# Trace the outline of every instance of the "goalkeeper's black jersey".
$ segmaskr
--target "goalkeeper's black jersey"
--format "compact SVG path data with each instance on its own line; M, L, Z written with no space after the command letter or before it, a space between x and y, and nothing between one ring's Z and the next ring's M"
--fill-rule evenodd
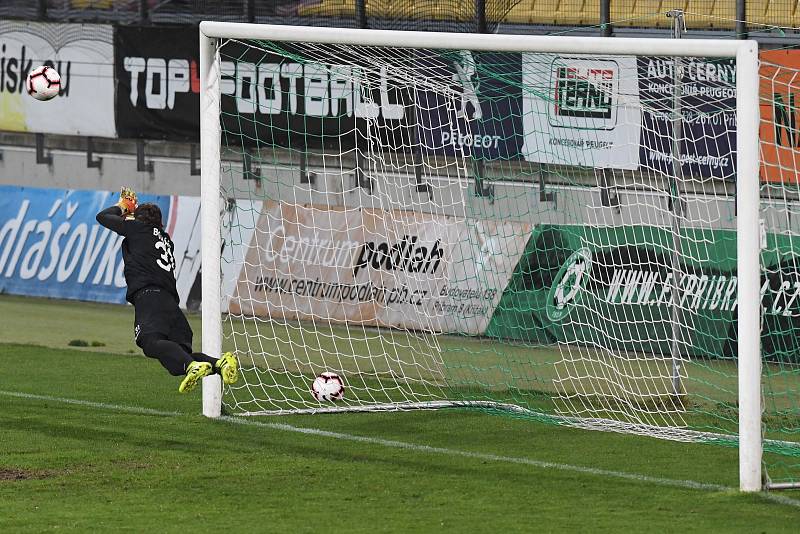
M169 235L163 230L136 220L127 220L122 217L122 210L115 205L97 214L96 219L100 224L125 237L122 243L122 250L124 265L124 274L127 285L126 299L132 303L135 292L147 287L155 287L169 292L178 301L175 277L175 262L173 252L173 244Z

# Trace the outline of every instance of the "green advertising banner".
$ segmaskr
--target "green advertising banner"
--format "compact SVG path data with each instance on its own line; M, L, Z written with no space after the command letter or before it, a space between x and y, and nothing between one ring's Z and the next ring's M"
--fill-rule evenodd
M737 339L735 319L737 306L736 235L734 230L682 229L678 254L674 254L673 232L669 228L645 226L601 227L556 225L540 225L534 228L523 254L485 332L486 336L534 344L577 343L601 349L668 355L676 338L683 357L731 358L735 356ZM765 358L800 362L800 297L799 259L793 251L800 250L800 239L770 233L762 258L762 345Z

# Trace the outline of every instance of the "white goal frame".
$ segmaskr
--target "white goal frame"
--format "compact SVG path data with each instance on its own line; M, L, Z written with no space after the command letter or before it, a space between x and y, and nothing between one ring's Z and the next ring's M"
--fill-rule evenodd
M440 33L284 26L204 21L200 25L200 98L202 268L202 351L208 354L220 354L222 345L220 201L220 74L216 40L230 38L372 46L403 47L431 49L463 49L475 51L568 53L734 58L736 62L737 126L737 188L736 203L737 215L739 430L740 490L759 491L762 487L761 368L760 326L759 133L759 67L757 42L748 40L649 39ZM203 415L218 418L221 414L222 391L219 376L213 375L203 379Z

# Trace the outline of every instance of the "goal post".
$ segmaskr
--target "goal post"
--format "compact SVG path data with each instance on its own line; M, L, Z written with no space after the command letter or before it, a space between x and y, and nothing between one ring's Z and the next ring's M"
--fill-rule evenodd
M199 44L200 94L201 220L201 265L205 265L201 277L202 349L204 353L216 355L222 353L221 288L220 252L221 248L220 219L220 149L221 128L219 121L220 104L219 89L219 66L214 38L205 36L201 30ZM202 411L205 416L218 418L221 414L222 396L220 376L215 374L204 378L202 384Z
M759 149L759 87L758 48L754 42L746 41L736 52L737 76L737 195L736 199L737 215L737 273L739 278L738 339L739 444L740 490L745 491L756 491L762 488L761 379L761 360L760 235L759 211L760 206Z
M253 375L228 393L240 413L290 413L469 406L518 412L564 424L689 440L737 442L740 450L740 490L762 489L761 324L762 289L759 158L759 51L755 41L449 34L204 22L200 23L203 351L217 355L230 341ZM670 115L608 80L615 67L582 70L570 97L576 108L557 119L547 113L564 102L537 104L539 79L556 75L565 84L575 80L575 69L553 70L559 56L579 62L619 57L716 58L735 62L735 224L735 303L729 307L736 334L706 351L685 348L697 340L666 323L662 312L638 311L634 320L598 297L593 309L576 294L590 285L595 265L611 274L617 264L610 250L632 232L659 251L671 250L688 264L711 260L713 228L671 230L651 201L618 233L607 175L618 173L636 200L661 199L659 181L669 166L657 162L643 173L615 160L592 161L575 147L620 147L639 158L639 143L601 133L595 139L537 140L526 132L551 127L586 131L587 122L643 114L633 106L650 106L653 115ZM678 346L696 360L735 345L736 399L716 399L717 405L737 406L738 436L721 438L707 429L736 433L723 423L689 425L674 348ZM526 150L551 152L544 160L526 156L502 185L508 201L494 204L495 185L485 178L487 166L503 171L511 157L489 153L513 134L484 116L479 133L472 124L483 113L475 93L492 94L493 106L524 117ZM527 327L482 318L523 303L524 285L539 279L525 263L534 244L534 235L553 250L542 258L553 284L538 302L548 310ZM307 393L309 377L328 369L345 374L345 402L340 406L315 404ZM701 177L689 187L697 225L714 224L702 210L720 210L713 177ZM588 185L587 194L602 198L602 204L569 221L557 198ZM219 417L224 397L217 376L203 381L203 414ZM584 109L591 95L619 99L618 109L600 111ZM648 320L658 322L659 340L644 337L641 351L632 337ZM490 70L497 83L466 90L478 69ZM684 328L702 330L708 321L687 305ZM621 322L600 333L588 318L611 314ZM415 102L402 128L389 124L392 114L403 115L403 97ZM522 104L503 101L502 84L512 84L522 92ZM508 53L522 54L522 75L501 64ZM449 118L461 125L448 130L425 123L433 116ZM647 280L670 279L660 255ZM585 322L566 326L562 337L551 330L578 312ZM303 118L293 115L301 91L310 109ZM420 304L433 290L455 302ZM472 54L497 54L496 65L478 64ZM549 345L561 355L551 363L549 353L525 352ZM684 303L686 287L681 299L669 297L669 282L664 282L665 302ZM654 140L670 135L652 126L645 134ZM556 192L548 190L550 175L562 177ZM281 101L279 79L286 82L288 104ZM464 335L463 342L439 338L448 332ZM442 57L456 66L452 72L441 70ZM503 343L501 348L482 345L487 337ZM547 203L548 214L524 208ZM346 257L348 272L330 266ZM303 128L305 138L298 142L290 133ZM566 206L586 204L579 193ZM713 383L700 396L705 400L718 387ZM441 132L446 148L430 140ZM488 360L503 350L502 365ZM666 235L688 244L664 243ZM326 116L314 132L308 124ZM398 302L406 306L398 313L389 309ZM724 144L709 134L706 144Z

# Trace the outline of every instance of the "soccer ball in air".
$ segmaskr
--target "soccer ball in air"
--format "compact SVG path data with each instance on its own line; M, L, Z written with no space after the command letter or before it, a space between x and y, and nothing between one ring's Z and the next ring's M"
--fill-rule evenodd
M59 94L60 86L60 76L56 70L51 67L44 65L35 69L28 74L26 85L28 93L34 98L41 101L45 101L50 100Z
M344 395L344 384L342 380L336 373L330 372L324 372L317 376L312 384L311 392L315 399L319 401L334 401L342 399Z

